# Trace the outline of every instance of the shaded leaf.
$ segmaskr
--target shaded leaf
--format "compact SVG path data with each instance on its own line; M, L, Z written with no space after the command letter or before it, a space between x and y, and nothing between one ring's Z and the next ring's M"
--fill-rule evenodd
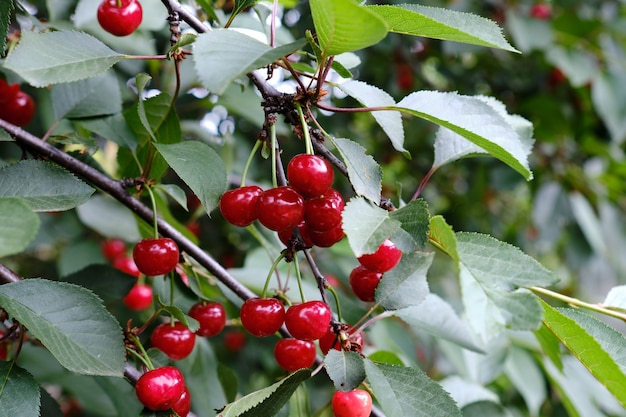
M539 329L533 332L535 337L539 343L541 347L543 352L551 361L558 370L562 370L563 364L562 365L560 344L558 338L543 324Z
M137 224L137 220L133 214L128 208L109 196L98 194L89 199L87 202L77 208L78 216L82 223L106 237L113 238L120 238L128 242L138 242L141 238Z
M353 187L357 195L363 196L376 204L380 202L381 198L382 184L382 170L372 156L366 154L366 149L357 143L348 139L342 138L334 138L333 142L339 151L348 171L348 176Z
M420 304L429 293L429 289L426 275L434 257L434 252L414 252L412 253L403 254L399 264L390 271L386 272L377 287L375 293L376 301L387 309L392 310L413 306Z
M124 118L121 114L117 114L106 117L74 121L77 125L86 129L105 139L110 140L120 146L134 150L137 146L137 139L132 131L128 126Z
M347 352L331 349L326 356L324 360L324 366L328 375L333 382L338 391L348 392L356 388L362 383L365 378L365 370L363 362L363 357L359 354L355 352Z
M94 37L85 33L73 31L54 31L37 33L25 30L17 47L10 53L5 62L5 67L15 72L35 87L43 87L52 84L77 81L92 77L105 71L121 60L124 56L114 51Z
M40 220L36 213L34 213L30 207L20 199L14 198L0 198L0 257L16 254L22 252L35 237L39 228Z
M322 49L327 56L340 54L346 52L356 51L378 43L387 35L387 26L384 20L367 8L352 0L312 0L309 2L318 41Z
M401 225L401 229L396 233L392 239L403 252L411 252L420 249L424 249L428 239L429 221L430 215L426 201L422 199L411 200L406 206L390 212L390 218L399 221ZM401 240L405 246L397 244Z
M9 26L12 12L14 8L13 0L6 1L0 2L0 50L4 51L6 47L8 36L9 30Z
M61 211L71 209L85 202L95 190L77 178L67 170L49 162L33 160L24 160L0 169L0 197L18 197L26 203L35 211Z
M51 98L54 114L57 120L64 118L83 118L114 114L119 113L122 109L122 100L118 82L114 75L109 72L104 73L89 79L68 83L57 84L51 87Z
M400 226L399 221L389 218L389 212L377 206L375 206L359 196L350 200L345 206L343 213L343 228L348 238L350 246L357 257L367 253L373 253L380 245L383 241L393 235Z
M39 411L41 398L40 389L31 374L19 367L13 361L0 361L0 417L39 417Z
M67 370L81 374L111 376L123 376L125 355L122 332L117 321L104 307L101 300L89 290L72 284L33 278L0 286L0 303L5 311L25 326L33 336L39 340Z
M540 415L540 409L547 397L547 392L543 373L533 356L527 351L514 346L508 350L507 358L505 362L505 371L508 377L520 394L523 397L531 417L536 417Z
M504 37L501 28L493 21L473 14L460 12L443 8L439 8L410 4L367 6L370 10L382 17L389 26L389 31L410 35L458 42L501 49L514 52L520 52L508 43Z

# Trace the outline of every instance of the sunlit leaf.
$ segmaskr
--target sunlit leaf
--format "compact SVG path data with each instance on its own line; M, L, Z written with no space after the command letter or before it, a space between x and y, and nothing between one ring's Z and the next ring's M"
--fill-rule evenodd
M373 253L380 245L383 241L391 236L397 231L400 226L400 222L389 217L389 212L377 206L373 205L363 198L357 197L347 202L343 212L343 227L355 256L359 257L363 254L368 253Z
M348 171L348 175L351 183L354 189L357 194L367 198L377 204L381 201L382 179L382 170L372 156L366 154L366 149L359 144L348 139L340 138L334 138L333 142L339 151Z
M387 309L394 310L417 305L421 303L429 293L429 289L426 275L434 257L434 252L411 252L403 255L398 265L384 274L376 289L375 296L377 302Z
M363 357L359 354L355 352L344 352L331 349L326 356L324 360L324 366L328 375L333 382L337 390L347 392L356 388L362 383L365 378L365 370L363 362Z

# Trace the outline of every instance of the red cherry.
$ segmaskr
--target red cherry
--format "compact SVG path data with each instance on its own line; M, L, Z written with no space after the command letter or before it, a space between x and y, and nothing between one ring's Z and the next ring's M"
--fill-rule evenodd
M189 414L191 407L191 397L188 388L185 386L183 393L180 397L172 407L172 410L178 414L178 417L185 417Z
M126 36L134 32L141 23L142 19L142 7L138 0L103 0L100 4L97 11L97 18L99 23L104 30L116 36Z
M341 240L345 235L341 222L338 225L331 229L327 231L321 232L313 230L309 230L309 237L311 241L316 246L326 248L330 247Z
M114 238L115 239L108 239L103 242L101 246L101 250L103 255L107 260L112 261L125 254L126 250L126 244L123 240Z
M153 276L166 274L174 270L179 260L179 249L175 242L169 238L147 238L138 242L133 249L133 258L139 270L146 275Z
M314 231L321 232L329 231L341 223L342 219L342 214L345 204L344 200L340 193L336 190L331 188L319 197L306 200L304 204L304 219L309 229Z
M135 387L137 397L142 404L147 408L154 411L161 411L171 409L181 397L185 389L185 382L182 373L176 368L172 366L166 366L145 372L138 380Z
M309 234L308 228L307 224L303 220L297 227L305 247L312 247L313 245L310 239ZM290 245L290 241L293 237L293 229L282 230L277 232L278 236L282 243L286 246Z
M255 206L256 214L260 223L269 229L276 231L292 229L302 222L304 213L304 201L301 195L292 188L288 186L280 186L280 187L269 189L263 192L259 197Z
M279 366L287 371L292 372L304 368L309 368L314 364L316 357L316 352L315 345L309 341L287 338L289 339L280 339L276 344L274 350L275 359Z
M5 361L7 360L8 356L7 343L7 339L3 339L3 338L6 333L6 331L2 329L0 329L0 360Z
M123 303L130 309L136 311L141 311L146 309L152 305L153 301L153 292L152 287L144 284L137 283L133 286L129 292L123 299Z
M220 333L226 325L226 313L224 307L219 303L198 302L191 307L188 313L190 316L198 321L200 325L199 329L196 331L196 335L206 337L214 336Z
M172 360L178 360L186 358L192 351L194 347L196 335L192 332L182 322L176 322L172 324L168 322L158 325L153 331L150 338L152 346L162 351Z
M337 350L342 350L342 344L337 334L330 328L323 337L319 339L318 343L321 351L325 355L329 352L331 348ZM344 324L345 327L344 332L348 340L344 343L348 349L348 341L349 343L349 350L354 351L361 352L364 341L362 333L353 333L357 330Z
M138 277L142 274L137 267L134 260L132 258L125 255L121 255L114 259L113 263L113 267L125 273L134 277Z
M333 412L336 417L369 417L372 409L372 400L370 395L367 391L356 389L349 392L345 392L337 391L333 396L331 403Z
M288 309L285 315L285 324L287 329L294 338L302 340L315 340L321 338L327 332L331 318L331 311L328 305L320 301L315 300L292 306Z
M240 312L240 318L243 326L253 335L257 337L266 337L275 334L283 324L285 319L285 311L284 306L280 300L273 298L252 298L245 301L242 306Z
M230 351L237 352L241 350L245 346L246 340L246 336L244 332L237 330L232 330L224 333L224 342L226 346Z
M384 273L394 268L400 261L402 253L389 239L386 239L374 253L363 255L357 258L360 264L371 270Z
M545 3L539 3L533 5L530 10L530 15L536 19L543 20L547 20L551 18L552 14L552 10L550 5Z
M241 227L247 226L254 222L257 218L255 207L257 201L259 197L264 191L258 186L245 186L236 189L230 190L223 194L219 203L219 208L222 215L230 224Z
M361 300L367 302L375 301L375 291L383 275L382 273L368 269L361 265L359 265L352 270L349 277L349 283L355 295Z
M332 185L334 177L334 172L331 165L327 160L315 155L307 154L299 154L292 158L287 167L287 177L290 185L300 194L305 198L320 196Z
M35 110L35 105L33 99L26 93L20 90L20 86L16 83L9 85L3 80L0 80L0 118L10 123L21 127L27 125L33 118Z

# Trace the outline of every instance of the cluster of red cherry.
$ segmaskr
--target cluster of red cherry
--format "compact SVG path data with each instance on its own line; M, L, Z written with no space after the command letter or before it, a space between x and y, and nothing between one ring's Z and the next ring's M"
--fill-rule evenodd
M35 110L35 105L33 99L26 93L21 90L19 84L15 83L10 85L4 80L0 78L0 118L8 122L21 127L27 125L33 118Z
M219 209L225 219L231 224L242 227L248 226L257 220L268 229L278 232L279 239L288 247L296 241L295 229L299 232L299 243L305 247L330 247L343 238L344 234L341 224L343 210L345 203L340 193L331 187L334 179L334 172L331 165L326 159L310 154L299 154L292 158L287 166L288 186L280 186L263 191L259 186L244 186L225 192L220 201Z

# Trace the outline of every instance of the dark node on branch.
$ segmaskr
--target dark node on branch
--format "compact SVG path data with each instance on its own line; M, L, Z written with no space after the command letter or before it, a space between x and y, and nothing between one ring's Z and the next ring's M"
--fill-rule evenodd
M386 198L382 198L379 205L382 208L388 211L393 211L396 209L395 208L391 200Z
M124 188L126 189L135 187L141 183L140 181L134 178L123 178L119 180L120 185Z

